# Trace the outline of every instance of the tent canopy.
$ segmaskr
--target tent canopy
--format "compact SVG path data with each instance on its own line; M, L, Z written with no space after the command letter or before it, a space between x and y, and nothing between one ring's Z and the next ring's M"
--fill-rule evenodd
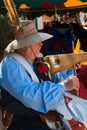
M64 2L66 2L66 0L36 0L38 1L34 0L14 0L14 2L17 8L19 8L20 5L24 3L25 4L29 6L31 6L32 9L35 9L42 5L44 2L49 2L47 3L53 4L57 6L59 6ZM0 6L3 7L4 5L3 0L0 0Z
M55 6L59 6L63 4L64 4L66 8L67 7L70 6L68 7L73 6L86 5L87 5L87 0L78 0L80 1L76 0L14 0L14 2L16 6L16 8L20 8L18 7L22 4L26 4L26 5L31 7L32 9L36 9L41 6L45 3L48 2L46 3L57 5ZM0 0L0 7L4 7L4 5L3 0Z

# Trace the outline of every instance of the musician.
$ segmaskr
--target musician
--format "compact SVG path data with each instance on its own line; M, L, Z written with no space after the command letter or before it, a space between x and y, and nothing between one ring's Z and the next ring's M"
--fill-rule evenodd
M21 28L22 30L17 30L16 34L15 35L15 40L14 40L10 43L9 43L5 49L5 53L6 55L3 59L0 64L0 83L2 87L2 91L4 95L2 95L1 104L6 118L6 113L8 112L12 113L10 120L12 118L11 122L6 124L6 120L4 118L3 120L8 129L9 130L36 130L34 129L41 130L50 130L50 128L45 125L42 121L39 115L40 111L42 113L46 113L51 110L55 108L60 102L61 96L65 91L70 91L74 89L78 91L79 87L79 82L77 77L76 76L72 76L68 78L60 83L55 83L52 78L52 76L49 71L49 64L43 62L43 58L38 60L37 56L40 51L43 44L42 42L52 37L52 35L44 33L38 32L36 29L34 22L27 20L25 20L20 22ZM20 60L24 62L25 60L25 65L27 61L27 63L29 68L31 68L28 70L32 72L28 72L24 65L15 57L19 57Z

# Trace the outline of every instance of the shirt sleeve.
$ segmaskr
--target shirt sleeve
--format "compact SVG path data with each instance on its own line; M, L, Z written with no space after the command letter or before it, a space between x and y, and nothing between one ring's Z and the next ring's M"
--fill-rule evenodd
M74 70L72 69L67 69L69 70L65 70L58 72L52 76L53 80L55 83L59 83L63 81L69 77L72 76L74 76Z
M63 83L54 83L50 81L46 81L39 83L41 82L36 82L33 80L32 80L30 76L23 66L16 60L10 56L8 56L2 61L1 66L1 68L2 76L0 80L2 87L7 90L10 94L20 101L27 107L29 107L35 110L40 112L44 112L44 113L52 109L56 109L54 108L59 104L61 99L61 95L66 91L66 88Z

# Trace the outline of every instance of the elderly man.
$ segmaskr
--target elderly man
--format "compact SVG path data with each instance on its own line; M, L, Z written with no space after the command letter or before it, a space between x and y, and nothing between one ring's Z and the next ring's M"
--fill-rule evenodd
M0 84L2 87L4 96L2 99L4 98L3 102L2 100L1 102L4 112L8 112L12 113L10 125L11 126L7 125L8 129L9 130L36 130L34 129L41 130L50 130L41 120L39 116L39 112L46 113L51 110L55 108L60 102L62 94L66 91L70 91L74 89L77 90L79 89L79 82L77 77L73 76L60 83L55 83L48 77L46 81L44 81L40 75L40 73L35 73L35 66L34 62L37 57L37 56L40 51L43 44L42 42L52 37L52 35L38 32L36 29L34 22L26 20L20 22L21 27L19 31L18 29L15 35L15 40L14 40L10 43L9 43L5 49L5 56L1 62L0 65ZM44 74L46 74L48 68L45 64L45 67Z

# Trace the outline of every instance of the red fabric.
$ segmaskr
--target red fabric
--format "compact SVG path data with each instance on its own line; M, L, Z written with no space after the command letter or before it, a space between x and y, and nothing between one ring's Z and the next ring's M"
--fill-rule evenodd
M37 69L40 75L41 74L46 72L47 74L48 70L48 69L45 63L44 62L40 62Z
M63 48L62 47L61 43L54 41L56 42L52 42L52 44L55 48L59 50Z
M55 8L55 4L51 4L47 2L45 2L40 6L38 8L46 9L47 7L47 9L50 8Z
M87 88L85 88L83 83L81 81L80 84L79 95L80 97L87 100Z
M78 120L72 119L68 121L72 129L73 130L85 130L87 128L83 125L85 124L81 124L83 123L76 121Z
M87 65L82 65L78 76L80 81L83 83L85 88L87 87Z
M51 4L47 2L45 2L40 6L37 8L47 9L50 8L48 9L52 8L55 8L55 4ZM64 8L66 6L62 3L59 7L58 5L58 8Z
M79 96L82 98L87 99L87 65L82 65L82 67L81 68L78 76L80 83Z
M70 97L64 96L64 98L66 102L67 105L72 99Z

